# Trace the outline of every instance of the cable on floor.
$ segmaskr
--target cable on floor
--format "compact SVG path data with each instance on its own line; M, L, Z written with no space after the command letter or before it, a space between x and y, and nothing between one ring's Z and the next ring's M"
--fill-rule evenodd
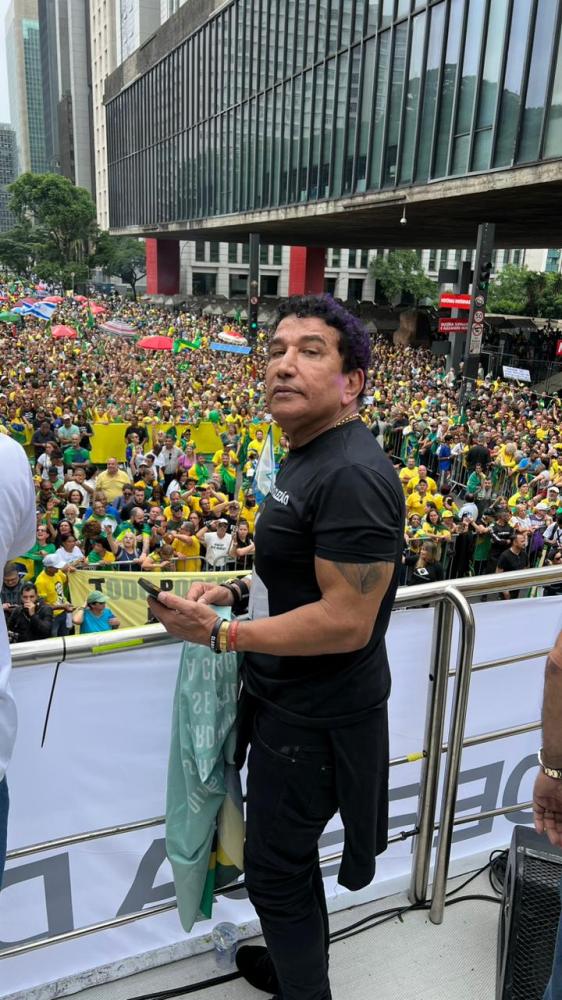
M467 901L481 901L499 904L505 875L508 850L494 850L490 856L488 862L457 887L446 893L444 907ZM351 924L341 928L330 935L330 943L335 944L377 927L394 919L402 921L405 914L414 911L430 910L431 903L425 902L394 907L373 913ZM189 985L159 992L146 994L133 997L128 1000L168 1000L212 988L243 977L238 971L221 976L215 977ZM497 895L475 894L455 896L459 892L487 870L489 870L490 885Z

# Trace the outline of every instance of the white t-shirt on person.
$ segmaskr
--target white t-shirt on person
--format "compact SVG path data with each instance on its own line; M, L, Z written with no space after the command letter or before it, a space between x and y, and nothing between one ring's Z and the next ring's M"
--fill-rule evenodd
M2 572L6 563L24 553L34 545L36 534L35 492L29 463L23 448L12 439L0 434L0 568ZM16 734L17 720L16 709L9 683L11 657L5 618L3 613L0 617L0 781L4 777L12 752Z
M221 540L217 532L206 532L203 538L206 546L205 557L208 566L219 569L225 565L229 554L232 543L232 537L228 532Z

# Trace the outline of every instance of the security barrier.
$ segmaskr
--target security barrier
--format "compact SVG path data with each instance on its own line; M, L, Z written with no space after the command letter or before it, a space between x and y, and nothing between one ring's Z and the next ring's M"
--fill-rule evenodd
M409 763L416 758L422 758L422 773L415 826L390 838L390 844L411 837L414 841L409 896L414 903L427 900L433 835L437 832L437 846L431 896L430 918L433 923L442 922L453 831L456 826L528 808L529 802L462 816L454 816L462 749L541 728L538 719L509 729L486 732L464 740L468 698L472 673L547 655L549 650L542 648L519 657L498 658L474 664L475 621L469 598L506 590L552 584L562 579L560 567L546 569L503 574L500 582L495 575L399 589L394 608L408 608L431 605L435 608L423 750L413 758L411 754L391 760L392 768ZM73 660L91 657L94 652L116 652L129 644L156 647L173 641L159 625L120 631L118 644L115 635L97 634L18 645L12 648L14 668L59 660L65 655ZM173 909L176 903L170 902L148 908L47 938L29 941L0 951L0 958L8 958ZM162 824L165 817L159 816L135 822L98 829L21 847L9 852L8 859L13 860L44 851L99 839ZM443 738L449 677L453 682L451 717L447 742ZM455 666L451 671L450 665L455 616L459 624ZM438 803L438 788L443 757L445 761L442 795ZM322 858L323 866L340 859L340 852ZM237 892L243 883L237 882L230 889Z

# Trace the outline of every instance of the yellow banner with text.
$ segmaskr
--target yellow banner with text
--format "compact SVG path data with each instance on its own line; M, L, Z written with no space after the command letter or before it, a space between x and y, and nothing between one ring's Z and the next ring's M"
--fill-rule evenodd
M91 439L91 461L97 465L105 464L110 457L116 458L118 462L124 462L126 455L125 431L128 425L124 423L113 423L109 424L95 423L92 426L93 433ZM153 426L158 431L168 431L170 427L175 426L177 440L186 435L194 442L196 450L206 455L212 455L222 447L221 435L228 428L216 424L211 421L204 421L199 424L191 426L184 424L163 424L149 425L149 441L145 447L147 451L152 444L151 438ZM266 434L270 425L266 423L249 425L250 437L254 437L258 427ZM273 424L274 443L277 445L282 432L278 425Z
M140 578L146 579L157 586L162 590L171 591L183 597L187 596L191 584L196 581L210 582L220 582L227 579L248 574L243 572L219 573L171 573L123 572L90 568L78 571L69 575L70 602L76 607L84 606L88 595L95 590L101 591L107 598L107 605L119 620L122 628L137 627L150 623L146 592L137 584Z

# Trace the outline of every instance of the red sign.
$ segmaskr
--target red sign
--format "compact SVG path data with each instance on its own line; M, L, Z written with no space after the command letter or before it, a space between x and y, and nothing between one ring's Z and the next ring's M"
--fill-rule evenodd
M556 351L556 355L557 357L561 355L562 355L562 338L557 341Z
M461 319L451 319L439 318L438 325L439 333L466 333L468 328L468 321Z
M444 293L440 296L439 305L440 308L469 310L472 303L472 299L470 295L466 294L460 294Z

